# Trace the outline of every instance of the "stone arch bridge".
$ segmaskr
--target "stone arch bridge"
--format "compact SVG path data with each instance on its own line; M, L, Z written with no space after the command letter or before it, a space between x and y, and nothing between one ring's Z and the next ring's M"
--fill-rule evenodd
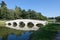
M10 21L6 21L6 27L9 27L9 28L16 29L16 30L38 30L40 27L37 26L37 24L42 24L42 25L46 25L47 24L47 21L42 21L42 20L32 20L32 19L17 19L17 20L10 20ZM33 27L28 27L28 25L29 23L33 25ZM21 25L23 26L21 27ZM23 24L23 25L22 24Z

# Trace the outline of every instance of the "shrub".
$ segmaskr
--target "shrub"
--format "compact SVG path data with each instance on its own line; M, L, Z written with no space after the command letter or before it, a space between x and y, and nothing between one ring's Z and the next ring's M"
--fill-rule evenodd
M60 29L60 24L50 24L46 25L46 26L41 28L37 31L33 32L30 37L31 40L53 40L55 37L58 29Z

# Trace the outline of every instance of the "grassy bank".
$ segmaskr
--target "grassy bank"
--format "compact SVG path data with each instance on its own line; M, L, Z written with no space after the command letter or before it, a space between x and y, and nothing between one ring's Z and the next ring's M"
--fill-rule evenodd
M30 37L31 40L54 40L55 37L58 29L60 29L60 24L50 24L46 25L46 26L41 28L37 31L33 32Z
M4 21L0 20L0 27L4 27L6 25L5 22L7 21Z

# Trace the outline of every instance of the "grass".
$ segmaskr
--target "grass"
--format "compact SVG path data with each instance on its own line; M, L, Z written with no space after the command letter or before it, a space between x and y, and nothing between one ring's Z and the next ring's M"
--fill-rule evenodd
M31 40L54 40L54 39L56 35L58 29L59 31L60 27L60 24L50 24L46 25L46 26L41 28L37 31L33 32L30 37Z
M4 23L7 21L0 21L0 37L3 37L3 40L6 40L8 35L11 34L16 34L17 36L23 33L24 33L24 31L16 30L5 27L6 24Z
M0 20L0 27L4 27L5 25L5 21Z

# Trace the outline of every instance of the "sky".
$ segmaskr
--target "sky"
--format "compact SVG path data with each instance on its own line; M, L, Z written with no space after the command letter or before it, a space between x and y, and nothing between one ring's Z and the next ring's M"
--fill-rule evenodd
M0 2L1 4L1 1L5 1L5 3L6 3L8 8L11 9L13 9L17 6L23 9L28 10L28 9L35 10L37 12L41 12L42 14L43 15L49 17L51 17L60 16L60 0L0 0Z

